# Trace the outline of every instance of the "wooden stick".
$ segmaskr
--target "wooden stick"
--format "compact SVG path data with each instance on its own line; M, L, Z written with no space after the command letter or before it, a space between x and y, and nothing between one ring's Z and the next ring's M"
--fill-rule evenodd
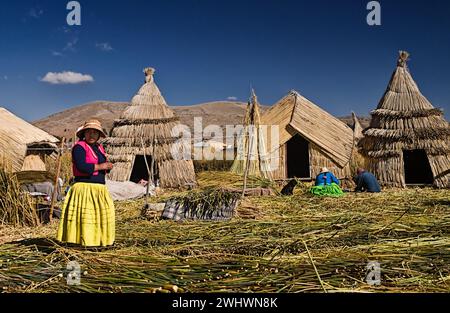
M58 191L58 182L61 166L61 160L62 150L64 146L66 138L64 136L61 141L61 145L59 150L58 152L57 165L54 188L52 195L51 205L50 209L49 218L50 224L52 221L52 219L54 207L56 200L56 195Z
M146 148L143 141L142 136L140 138L143 151L144 160L147 170L147 172L149 176L149 178L147 182L146 189L145 202L144 207L145 209L148 208L148 201L149 187L150 177L152 170L149 169L149 167L145 150ZM154 152L154 147L153 149L153 154ZM153 155L152 157L152 162L153 160Z
M247 141L248 146L249 146L248 150L246 163L244 175L244 182L243 189L242 193L241 198L244 198L245 194L246 186L247 184L248 170L250 162L250 153L252 152L252 148L253 140L251 140L249 144ZM251 138L250 132L249 131L248 134L250 140Z
M320 276L314 263L314 261L312 257L305 241L303 239L302 241L306 249L308 256L313 267L315 271L317 277L321 285L321 286L325 293L327 293L327 291L324 286Z
M155 156L155 152L156 138L154 134L153 138L152 155L151 165L150 170L151 171L150 173L152 181L153 186L156 187L156 182L154 180L154 170Z
M155 151L155 146L156 142L155 135L153 137L152 156L150 171L149 175L151 176L152 185L156 188L156 184L154 181L154 163L155 155L154 157ZM146 187L145 206L145 208L148 208L148 200L149 190L150 176Z

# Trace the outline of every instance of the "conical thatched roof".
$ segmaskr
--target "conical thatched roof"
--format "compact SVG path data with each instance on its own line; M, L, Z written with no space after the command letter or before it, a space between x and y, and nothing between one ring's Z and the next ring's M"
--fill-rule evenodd
M248 176L253 176L262 177L270 179L272 178L266 145L264 136L262 132L267 130L260 128L261 125L260 118L261 120L260 107L255 93L253 89L251 99L248 103L243 123L244 128L238 139L238 149L236 158L233 163L231 168L231 172L243 175L247 171Z
M106 139L105 144L111 160L115 165L109 176L110 179L121 181L129 180L136 155L152 156L155 162L154 173L158 176L162 187L182 187L188 184L196 184L195 175L192 160L175 160L172 151L182 151L184 144L173 129L180 123L178 119L167 104L154 81L153 75L154 71L153 67L144 69L145 77L145 83L131 100L131 104L114 123L110 137Z
M50 154L55 151L56 151L59 140L53 136L18 117L4 108L0 107L0 165L5 161L10 163L13 171L21 171L26 155L35 154Z
M405 186L403 159L403 151L423 149L427 155L433 174L435 186L449 186L449 175L441 175L450 169L449 155L450 151L449 144L450 128L448 122L444 119L442 110L434 108L432 104L423 96L408 70L407 63L409 54L401 50L397 65L386 90L378 105L377 109L371 112L372 118L370 127L364 131L365 138L360 142L363 154L369 158L372 169L383 184L398 186Z

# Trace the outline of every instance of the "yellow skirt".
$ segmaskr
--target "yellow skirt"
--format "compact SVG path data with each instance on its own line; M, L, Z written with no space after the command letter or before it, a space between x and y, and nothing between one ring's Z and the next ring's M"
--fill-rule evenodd
M83 246L91 247L100 246L108 246L113 244L115 239L115 211L113 201L105 185L89 183L75 183L70 189L67 195L62 209L60 222L56 240L67 243L79 244Z

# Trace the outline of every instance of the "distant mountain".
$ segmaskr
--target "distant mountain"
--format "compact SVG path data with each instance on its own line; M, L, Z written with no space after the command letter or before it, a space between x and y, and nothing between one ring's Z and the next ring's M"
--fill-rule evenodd
M93 102L74 107L58 113L53 114L45 118L33 122L32 124L40 128L57 137L65 137L69 139L73 137L77 128L81 126L84 122L86 120L90 118L97 118L101 121L104 128L109 131L113 124L113 120L117 118L129 103L124 102L96 101Z
M33 122L34 125L56 136L61 137L71 138L78 127L82 125L84 121L90 118L98 118L106 130L110 130L115 119L117 119L129 103L123 102L99 101L88 103L57 113L51 115L47 117ZM170 106L179 118L181 123L187 125L193 130L194 122L194 117L202 117L202 123L203 127L214 124L221 126L229 124L237 124L242 123L245 113L246 103L242 102L219 101L187 106ZM262 106L263 112L268 106Z
M58 113L53 114L47 117L33 122L34 125L56 136L60 137L73 138L76 129L84 123L84 121L90 118L95 118L99 119L104 127L108 132L112 127L114 120L117 119L129 103L123 102L100 101L93 102L74 107ZM242 102L222 101L218 101L186 106L170 106L179 118L181 123L190 127L193 132L194 121L194 117L202 117L202 124L203 128L208 125L217 125L222 126L226 125L241 124L245 114L246 103ZM367 127L370 119L362 117L358 119L363 127ZM339 118L352 127L353 122L350 116ZM270 107L262 104L261 108L263 112Z

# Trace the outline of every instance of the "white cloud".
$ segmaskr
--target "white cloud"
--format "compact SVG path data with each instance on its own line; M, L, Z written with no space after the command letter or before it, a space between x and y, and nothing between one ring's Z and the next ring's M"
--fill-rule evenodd
M40 18L43 14L45 12L41 9L35 8L31 8L28 14L28 16L29 16L36 19Z
M59 84L75 84L92 82L95 80L94 79L91 75L72 72L70 71L64 71L59 73L53 72L48 72L45 76L44 78L40 79L40 81L56 85Z
M110 44L111 43L106 42L104 43L96 43L96 47L101 50L106 52L110 52L110 51L114 50Z
M236 101L237 99L237 97L233 96L229 96L231 97L227 97L227 100L232 101Z
M62 56L64 55L60 52L56 51L51 51L52 55L53 56L57 56L55 57Z
M58 26L57 31L62 32L68 34L66 33L71 33L71 29L70 28L66 26L61 26L63 27L59 27Z
M76 37L74 38L66 44L66 46L62 49L65 51L72 51L72 52L76 51L75 47L78 42L78 38Z

